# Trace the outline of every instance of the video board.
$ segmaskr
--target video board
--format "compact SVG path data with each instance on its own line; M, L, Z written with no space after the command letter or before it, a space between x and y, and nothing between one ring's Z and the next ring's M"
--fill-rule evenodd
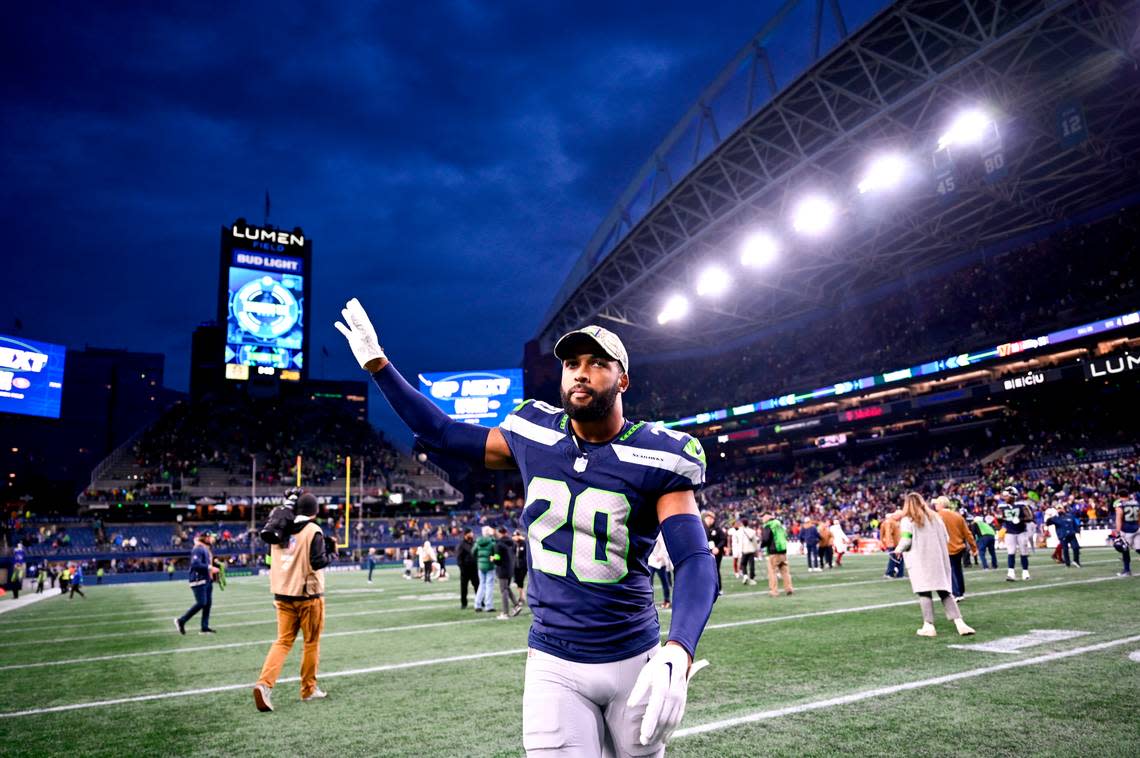
M436 372L419 375L419 386L422 393L453 419L488 427L497 427L523 399L523 373L521 368L499 370L455 372Z
M66 350L64 346L0 334L0 412L52 418L59 418L61 405Z
M285 380L299 381L303 376L307 343L307 322L306 303L308 299L311 255L311 244L298 229L292 233L251 226L240 221L222 234L221 321L226 327L225 354L226 378L245 381L255 374L273 376Z

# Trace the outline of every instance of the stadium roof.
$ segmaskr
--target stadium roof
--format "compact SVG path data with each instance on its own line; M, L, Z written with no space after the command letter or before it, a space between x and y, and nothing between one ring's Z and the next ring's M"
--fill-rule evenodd
M718 77L646 165L593 238L559 294L538 335L546 351L561 333L594 321L618 330L634 352L649 354L724 343L805 313L831 307L902 276L1120 198L1140 186L1140 89L1137 85L1137 0L903 0L888 6L850 35L841 0L790 0ZM693 294L698 272L710 263L723 264L735 281L727 296L714 300L694 298L692 311L683 322L659 325L656 317L669 293ZM860 194L856 187L872 155L897 150L914 165L910 185L895 195ZM837 229L808 241L792 232L789 216L796 201L810 190L834 199L840 210ZM943 147L950 122L965 108L981 108L994 125L979 148ZM774 266L746 271L737 263L742 240L761 228L777 234L782 249ZM789 35L797 35L810 65L781 86L767 46L778 28L787 48ZM821 58L830 34L837 41Z

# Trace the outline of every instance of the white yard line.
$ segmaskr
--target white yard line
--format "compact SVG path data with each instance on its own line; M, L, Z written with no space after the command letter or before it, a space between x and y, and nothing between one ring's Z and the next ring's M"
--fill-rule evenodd
M0 671L66 665L77 665L86 663L189 652L228 649L251 646L262 646L272 644L273 639L255 641L206 645L80 658L56 660L0 666ZM774 623L824 616L860 612L913 605L916 600L904 600L854 607L825 610L708 625L706 631L748 625ZM354 636L485 622L487 619L476 618L419 624L322 633L322 638ZM1094 579L1010 588L974 594L973 597L1077 585L1117 579L1117 577L1103 577Z
M1076 648L941 676L901 683L853 693L833 698L758 712L678 730L673 734L674 739L687 737L725 729L745 724L775 719L785 716L840 706L908 691L941 685L1013 669L1044 664L1072 657L1100 651L1140 641L1140 634Z
M0 714L0 719L92 708L97 708L123 704L222 692L252 688L254 683L239 683L205 688L159 693L107 700L87 702L10 712ZM468 661L486 658L513 655L520 655L526 652L526 648L516 649L392 664L320 674L321 679L352 676L435 665ZM285 677L278 680L279 684L299 681L301 677Z

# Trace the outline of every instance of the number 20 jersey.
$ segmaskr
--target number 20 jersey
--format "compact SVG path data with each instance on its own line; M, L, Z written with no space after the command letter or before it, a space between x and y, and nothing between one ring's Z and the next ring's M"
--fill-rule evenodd
M656 507L659 497L670 492L698 489L705 481L705 455L699 443L688 434L627 421L618 436L605 445L577 445L564 410L539 401L528 401L511 413L500 426L525 483L526 505L521 519L527 534L529 579L527 598L534 616L529 637L529 646L566 660L591 663L611 662L632 657L659 645L660 631L647 562L659 530Z

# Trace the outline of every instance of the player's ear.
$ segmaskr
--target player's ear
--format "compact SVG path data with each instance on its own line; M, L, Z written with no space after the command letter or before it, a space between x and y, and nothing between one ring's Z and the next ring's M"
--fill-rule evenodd
M628 389L629 385L629 378L627 372L621 371L623 372L619 375L618 386L618 391L624 393Z

